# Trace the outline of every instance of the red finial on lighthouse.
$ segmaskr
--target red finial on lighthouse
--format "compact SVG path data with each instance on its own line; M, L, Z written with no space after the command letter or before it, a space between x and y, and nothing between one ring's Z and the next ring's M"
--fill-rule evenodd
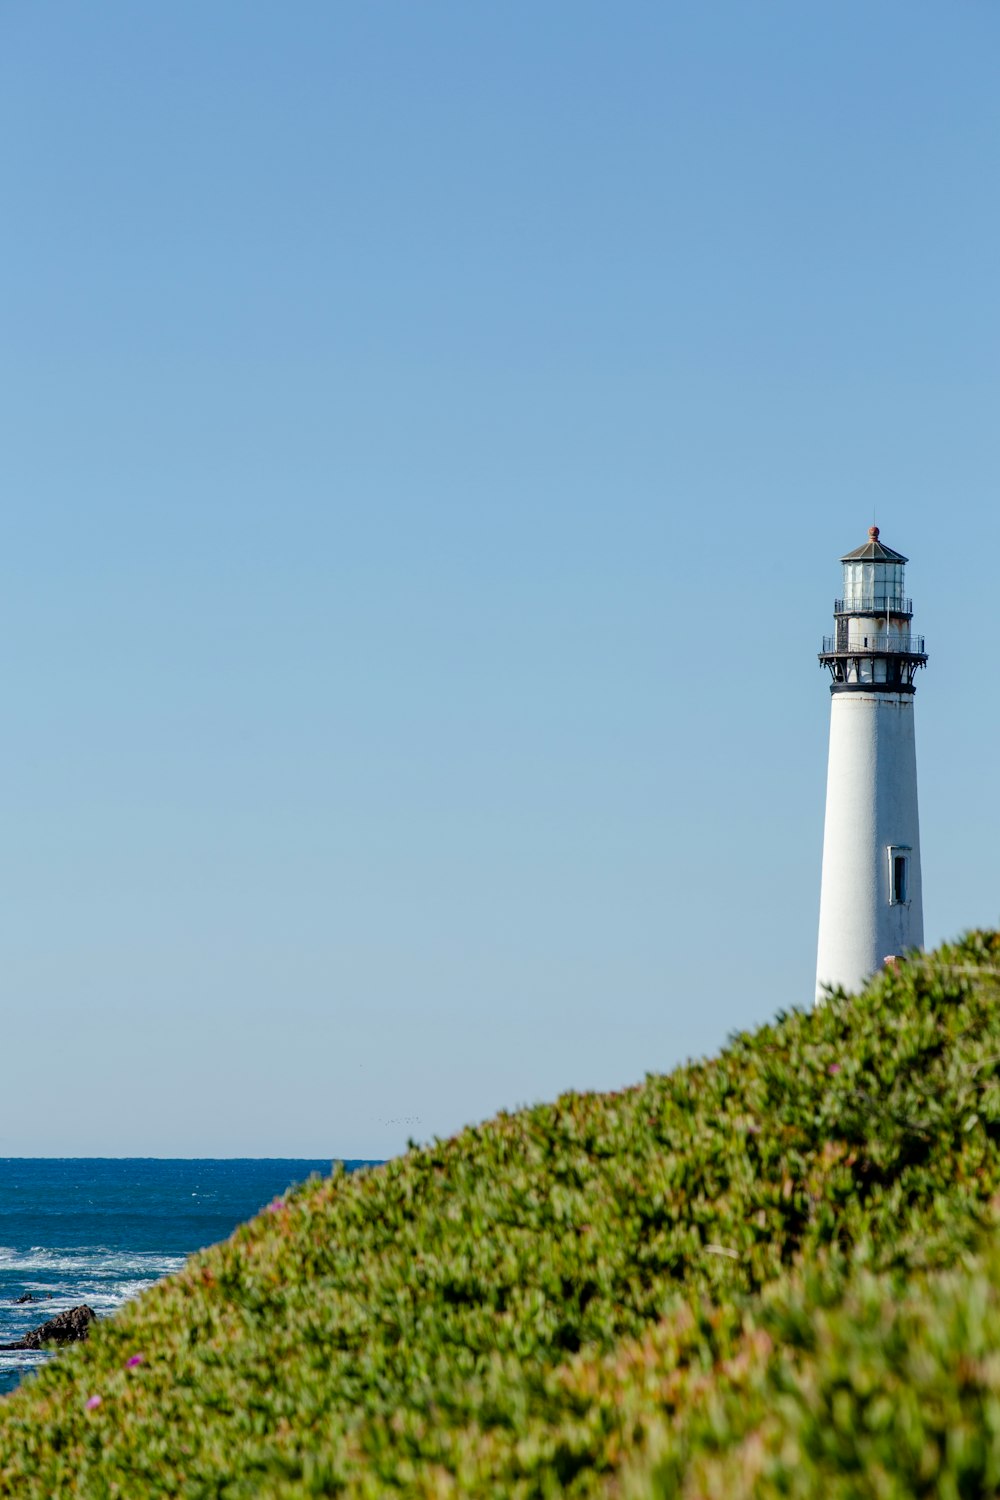
M872 541L877 541L879 537L880 533L878 526L874 525L869 528L868 534Z

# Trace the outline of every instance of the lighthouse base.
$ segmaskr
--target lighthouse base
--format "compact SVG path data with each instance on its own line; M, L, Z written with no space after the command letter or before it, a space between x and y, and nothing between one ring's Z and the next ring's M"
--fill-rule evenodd
M821 1001L828 989L839 986L855 992L883 965L886 958L923 945L923 931L913 693L835 691L832 697L830 741L819 930L816 999Z

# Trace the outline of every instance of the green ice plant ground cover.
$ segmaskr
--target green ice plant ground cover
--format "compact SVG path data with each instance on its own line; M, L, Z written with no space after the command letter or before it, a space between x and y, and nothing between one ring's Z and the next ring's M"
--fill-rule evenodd
M980 933L881 977L864 993L735 1037L720 1055L611 1095L577 1095L508 1115L369 1171L305 1184L107 1322L0 1403L0 1493L26 1497L265 1496L685 1496L964 1497L1000 1493L1000 1256L992 1246L1000 1201L1000 935Z

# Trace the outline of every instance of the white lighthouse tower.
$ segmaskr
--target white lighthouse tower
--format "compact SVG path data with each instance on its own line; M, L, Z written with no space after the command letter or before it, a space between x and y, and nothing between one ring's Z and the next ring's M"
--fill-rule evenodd
M819 661L831 672L831 723L817 966L817 1001L834 985L857 991L892 956L923 945L923 927L914 722L914 677L927 660L923 637L912 635L912 601L904 596L904 557L883 544L874 525L865 544L843 557L843 597L834 602L835 634L824 639Z

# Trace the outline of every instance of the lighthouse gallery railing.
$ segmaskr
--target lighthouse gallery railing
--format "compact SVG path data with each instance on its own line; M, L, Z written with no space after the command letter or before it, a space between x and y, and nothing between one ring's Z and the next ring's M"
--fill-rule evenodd
M834 614L892 614L913 615L912 599L896 594L882 595L860 593L847 599L834 599Z
M877 634L873 633L851 641L838 642L838 638L833 636L823 636L822 654L859 654L885 653L915 655L925 655L925 638L921 635Z

